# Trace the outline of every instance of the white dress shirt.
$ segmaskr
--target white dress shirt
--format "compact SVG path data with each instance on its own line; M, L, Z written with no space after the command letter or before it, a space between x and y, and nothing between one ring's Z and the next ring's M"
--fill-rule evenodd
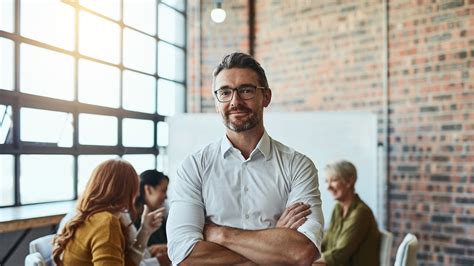
M225 135L220 141L208 145L197 152L187 157L177 171L177 178L170 181L170 211L167 225L168 247L168 253L173 264L177 264L187 257L197 242L203 239L202 230L206 219L216 224L247 230L274 228L285 208L296 202L307 203L311 205L311 212L306 222L297 229L311 240L320 251L323 234L323 217L318 183L317 170L311 160L304 155L272 139L265 132L247 160L242 155L238 149L234 148Z

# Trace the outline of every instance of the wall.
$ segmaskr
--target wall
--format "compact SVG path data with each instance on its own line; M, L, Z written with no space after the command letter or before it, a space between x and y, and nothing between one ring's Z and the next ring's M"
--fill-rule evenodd
M37 228L32 229L27 231L17 231L5 233L0 233L0 259L3 260L6 258L7 254L16 242L21 239L17 247L5 263L4 266L13 266L24 265L25 258L28 253L29 255L29 243L33 240L46 235L51 234L56 232L56 225L52 226L48 226ZM22 235L26 232L22 240Z
M255 0L255 56L265 67L274 96L270 111L312 111L316 110L335 111L370 111L378 114L379 140L385 144L384 129L388 130L389 157L388 164L388 229L395 234L393 254L406 233L413 232L421 239L422 246L418 254L419 264L474 264L474 133L474 0L414 1L389 1L387 10L382 1L313 1ZM202 46L197 45L195 35L188 36L189 57L188 62L188 97L196 100L188 101L188 110L195 112L213 112L212 96L209 92L211 71L223 55L236 50L249 51L248 0L224 1L223 7L227 12L227 20L222 24L213 24L209 18L212 0L188 1L188 7L200 15L201 21L189 19L188 23L200 28L198 36ZM388 80L388 122L384 118L384 79ZM388 76L384 70L384 58L388 59ZM384 39L384 29L388 29L388 37ZM388 41L388 50L385 50L384 40ZM197 79L200 83L191 83Z

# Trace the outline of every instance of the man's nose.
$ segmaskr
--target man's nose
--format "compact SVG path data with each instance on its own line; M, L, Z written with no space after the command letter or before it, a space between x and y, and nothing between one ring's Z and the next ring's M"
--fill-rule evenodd
M243 100L240 97L237 90L233 90L232 93L232 97L230 103L232 106L236 106L240 104Z

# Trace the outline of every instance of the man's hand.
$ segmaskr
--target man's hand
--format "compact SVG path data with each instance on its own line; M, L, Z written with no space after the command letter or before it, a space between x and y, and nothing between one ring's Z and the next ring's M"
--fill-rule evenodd
M305 222L307 218L306 217L311 213L310 206L310 205L299 202L295 203L287 208L285 210L279 219L276 225L276 228L281 228L296 229L300 226Z
M155 244L149 247L149 249L150 254L154 257L160 254L164 254L167 253L167 244Z

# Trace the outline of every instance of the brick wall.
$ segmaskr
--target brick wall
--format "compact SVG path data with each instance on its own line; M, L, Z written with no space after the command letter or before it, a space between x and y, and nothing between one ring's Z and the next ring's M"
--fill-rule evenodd
M390 139L391 145L390 162L390 229L400 237L402 232L417 232L423 244L418 256L422 261L447 265L460 264L474 265L474 100L474 1L455 1L398 1L390 2L389 25L390 61Z
M379 114L379 140L383 142L384 116L383 80L388 77L389 125L389 160L388 229L395 234L393 256L405 233L414 232L422 242L418 257L419 265L474 264L474 108L474 0L416 1L388 1L388 76L384 74L384 4L380 1L319 1L301 0L295 1L255 0L255 56L263 65L274 93L270 111L307 111L311 110L344 111L370 111ZM229 18L222 25L211 24L209 17L212 1L188 1L190 9L200 3L202 48L196 52L201 58L200 71L190 54L188 62L188 80L193 72L200 80L200 86L188 85L189 97L200 98L188 109L206 112L214 110L209 87L212 68L223 55L234 50L248 51L248 0L243 0L223 1ZM188 38L190 50L196 49L192 38ZM197 21L188 21L196 27Z
M210 112L214 110L214 104L211 92L211 82L212 72L216 64L218 64L224 55L232 51L248 52L249 48L248 1L225 1L223 7L227 13L225 23L218 24L211 21L210 16L214 1L212 0L189 0L187 8L188 12L187 28L188 34L188 57L187 64L188 82L187 107L190 112Z

